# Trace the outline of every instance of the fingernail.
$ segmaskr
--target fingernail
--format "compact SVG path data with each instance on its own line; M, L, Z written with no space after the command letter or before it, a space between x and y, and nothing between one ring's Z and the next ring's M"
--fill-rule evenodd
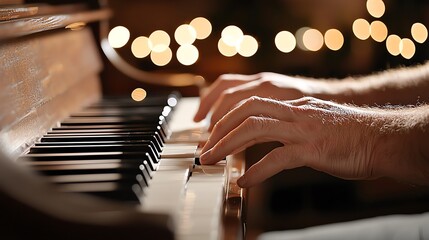
M245 177L243 176L241 176L237 181L237 183L240 187L245 188L247 187L246 182L247 184L247 181Z
M211 151L212 150L209 150L205 152L200 155L200 163L204 164L208 162L208 159L210 155Z

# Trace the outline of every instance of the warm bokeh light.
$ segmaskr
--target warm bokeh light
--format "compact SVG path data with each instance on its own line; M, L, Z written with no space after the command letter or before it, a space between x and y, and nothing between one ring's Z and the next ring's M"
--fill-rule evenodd
M400 48L401 54L404 58L409 59L411 59L414 55L416 50L413 41L407 38L403 38L400 43Z
M316 29L309 29L304 33L303 38L303 43L306 48L311 51L317 51L321 49L324 43L324 41L322 33Z
M133 41L131 46L131 50L133 54L136 58L143 58L149 55L151 51L151 44L148 38L143 36L140 36Z
M203 17L197 17L191 21L189 25L191 25L196 31L196 38L200 40L207 38L211 33L212 31L212 26L209 20Z
M189 45L193 43L196 39L197 33L195 29L190 25L186 24L182 24L176 29L174 35L176 42L180 45Z
M370 34L373 39L378 42L381 42L385 40L388 34L388 30L386 26L383 22L379 21L373 21L370 26Z
M222 30L221 37L224 43L228 45L228 46L232 46L236 47L240 44L242 40L244 35L242 30L239 27L232 25L226 27Z
M400 46L401 38L398 36L393 34L389 36L386 41L386 47L389 53L394 56L398 56L401 52L400 50Z
M141 101L145 99L147 95L147 93L144 89L140 88L137 88L133 90L131 94L131 98L135 101Z
M193 64L197 61L199 56L199 52L197 48L195 46L191 45L181 45L178 49L176 55L179 62L184 65L188 66Z
M237 54L237 48L234 46L230 46L225 43L222 38L218 41L218 49L221 54L227 57L231 57Z
M328 48L334 51L340 50L344 43L344 39L343 35L339 30L335 29L330 29L325 33L324 37L325 43Z
M117 26L110 30L110 31L108 35L108 41L111 47L116 48L120 48L126 45L130 37L130 33L128 29L122 26Z
M168 48L169 48L170 43L170 39L169 34L162 30L155 30L149 37L149 38L152 48L151 50L154 52L163 52Z
M258 43L256 39L252 36L248 35L244 35L242 40L240 44L237 48L237 52L242 56L245 57L250 57L254 55L257 52L258 48Z
M303 27L299 29L298 29L295 34L296 42L297 45L301 50L308 51L308 50L304 44L303 40L303 36L305 32L312 28L307 27Z
M423 43L427 40L428 36L428 31L426 27L421 23L414 23L411 28L411 33L414 40L419 43Z
M352 29L354 34L357 38L361 40L365 40L369 38L370 36L370 25L368 21L364 19L357 19L353 22Z
M168 46L164 51L160 52L152 51L150 55L150 57L153 63L158 66L164 66L168 64L171 61L172 57L172 52L170 48Z
M295 37L291 32L287 31L282 31L278 33L275 38L275 44L276 46L281 52L288 53L294 50L296 46L296 41Z
M383 1L381 0L367 0L366 5L368 11L370 15L376 18L379 18L383 16L385 12L385 5Z

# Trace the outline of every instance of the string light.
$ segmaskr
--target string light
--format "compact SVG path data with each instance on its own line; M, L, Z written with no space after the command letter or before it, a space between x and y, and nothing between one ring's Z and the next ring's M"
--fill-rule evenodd
M335 29L330 29L325 33L324 37L325 43L328 48L334 51L340 50L344 43L344 39L343 35L339 30Z
M386 26L383 22L379 21L373 21L370 26L370 34L373 39L378 42L382 42L386 39L388 32L388 30Z
M152 48L150 49L154 52L163 52L167 49L169 48L170 42L170 38L168 34L165 31L161 30L157 30L150 34L149 39L149 40L151 43Z
M385 12L385 5L383 1L381 0L367 0L366 5L368 12L370 15L376 18L379 18L383 16Z
M414 40L419 43L424 43L427 39L428 35L428 31L426 27L421 23L414 23L411 28L411 33Z
M386 47L389 53L394 56L398 56L401 52L400 47L401 38L398 36L393 34L389 36L386 41Z
M132 41L131 50L133 54L136 58L143 58L149 55L151 51L151 43L147 37L141 36Z
M244 35L242 40L237 48L237 51L241 56L246 57L250 57L254 55L256 53L258 49L258 45L257 40L253 37L249 35Z
M181 45L178 49L176 55L179 62L184 65L191 65L195 63L198 59L199 55L199 51L198 50L195 46L191 45Z
M275 44L276 46L281 52L288 53L294 50L296 46L296 41L295 37L291 32L287 31L282 31L278 33L275 38Z
M131 97L133 100L138 102L144 100L146 98L147 94L147 93L144 89L140 88L137 88L133 90L131 94Z
M153 51L150 53L150 57L153 63L158 66L164 66L166 65L171 61L172 57L172 52L170 48L168 47L163 51L161 52Z
M200 40L205 39L211 34L212 30L212 25L209 20L203 17L197 17L191 21L189 25L193 27L196 31L196 38Z
M400 51L402 56L407 59L411 59L414 55L416 50L413 41L407 38L403 38L400 43Z
M316 29L308 29L303 35L303 43L306 48L311 51L317 51L321 49L324 43L324 41L322 33Z
M128 29L125 27L121 26L117 26L110 30L110 31L108 35L108 41L111 47L114 48L120 48L126 45L130 37L130 33Z
M195 28L190 25L186 24L181 24L176 30L174 34L175 39L178 44L181 45L188 45L193 44L196 39L197 35Z
M353 32L356 37L361 40L365 40L369 38L370 36L370 25L368 21L364 19L359 18L354 21L352 27Z

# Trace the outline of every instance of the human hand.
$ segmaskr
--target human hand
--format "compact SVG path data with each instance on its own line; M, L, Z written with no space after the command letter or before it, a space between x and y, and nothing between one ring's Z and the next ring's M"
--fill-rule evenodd
M253 75L227 74L221 75L206 91L201 97L200 106L194 118L194 121L200 121L204 119L210 110L213 110L211 118L209 130L211 130L214 124L232 108L241 101L253 96L267 97L280 100L287 100L296 99L304 96L314 96L323 89L327 88L325 82L314 80L292 77L274 73L265 72Z
M273 150L255 164L239 179L238 184L242 187L249 187L257 184L285 169L290 169L305 166L345 179L370 179L388 175L396 175L390 171L393 167L405 165L399 162L412 155L410 151L410 139L394 130L388 130L394 127L395 118L391 114L380 111L343 105L310 97L289 101L281 101L257 97L251 97L229 112L214 126L212 133L203 149L200 158L201 164L213 164L230 154L240 151L256 143L271 141L278 141L284 145ZM398 171L407 171L403 168Z

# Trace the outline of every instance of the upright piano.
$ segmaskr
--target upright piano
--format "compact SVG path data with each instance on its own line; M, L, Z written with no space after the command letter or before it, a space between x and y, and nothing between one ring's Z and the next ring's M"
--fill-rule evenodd
M20 5L0 5L0 239L229 239L244 239L244 223L243 219L244 191L236 185L236 179L244 172L244 162L241 154L230 156L216 165L204 166L198 163L198 148L207 136L205 123L193 123L192 117L198 105L198 98L182 97L176 92L150 92L143 101L137 102L128 97L102 96L99 74L103 66L98 43L89 24L107 20L112 12L106 7L91 8L81 5L68 5L52 6L44 4ZM148 73L147 77L164 77ZM164 78L174 79L174 73Z

